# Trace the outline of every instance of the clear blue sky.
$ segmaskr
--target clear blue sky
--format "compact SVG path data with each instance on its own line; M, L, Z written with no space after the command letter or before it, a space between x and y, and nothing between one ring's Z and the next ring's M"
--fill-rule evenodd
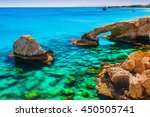
M26 6L41 6L52 7L63 6L61 7L68 6L104 6L119 5L123 5L140 4L149 4L150 2L150 0L0 0L0 5L1 7L8 6L15 6L13 7L19 6L17 7Z

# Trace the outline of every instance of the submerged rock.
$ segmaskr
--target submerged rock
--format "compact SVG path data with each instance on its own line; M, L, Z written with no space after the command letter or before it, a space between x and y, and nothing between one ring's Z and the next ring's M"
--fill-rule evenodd
M27 93L26 93L24 97L26 100L33 100L37 99L41 97L41 95L40 91L32 91Z
M73 86L75 84L76 80L75 78L69 78L65 83L69 86Z
M91 84L86 84L86 89L93 90L95 89L95 86Z
M96 87L98 91L98 93L115 99L150 99L150 70L149 66L150 64L150 60L149 55L150 57L150 50L149 52L145 52L139 51L138 52L134 52L128 56L128 57L125 62L124 62L121 64L116 64L105 67L102 68L104 68L99 74L99 78L97 78L98 85Z
M89 93L87 92L83 92L82 95L83 97L88 98L89 97Z
M68 96L74 96L75 95L75 91L71 89L66 89L61 91L61 95Z
M112 33L108 36L104 36L107 37L109 39L120 42L133 43L131 44L142 45L149 45L150 43L150 38L149 40L150 34L150 17L144 17L142 18L141 18L133 20L118 22L111 24L99 27L83 35L81 39L77 40L74 40L73 43L74 44L81 46L89 46L93 45L96 46L98 45L98 41L95 41L96 36L97 36L102 33L106 32L110 32Z
M39 61L44 63L48 63L52 61L53 59L53 53L50 49L50 51L47 51L43 50L36 40L37 39L33 39L30 35L24 35L26 36L22 36L14 42L13 48L14 50L14 54L15 58L23 59L24 60L28 60Z

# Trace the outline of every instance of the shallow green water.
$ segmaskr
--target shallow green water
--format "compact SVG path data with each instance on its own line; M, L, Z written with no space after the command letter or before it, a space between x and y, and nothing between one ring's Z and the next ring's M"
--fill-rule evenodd
M0 59L3 61L4 65L1 64L0 71L0 75L1 83L0 88L1 92L0 95L1 99L55 99L53 100L60 99L96 99L94 100L103 98L96 93L95 87L96 83L94 79L96 78L98 73L100 69L101 62L114 63L121 62L127 58L128 54L136 50L137 49L125 44L117 44L106 46L101 45L95 48L82 48L74 46L69 44L68 49L62 47L55 54L55 60L52 65L43 66L36 63L28 64L18 62L14 62L13 58L5 57L5 56ZM56 47L59 48L61 47Z

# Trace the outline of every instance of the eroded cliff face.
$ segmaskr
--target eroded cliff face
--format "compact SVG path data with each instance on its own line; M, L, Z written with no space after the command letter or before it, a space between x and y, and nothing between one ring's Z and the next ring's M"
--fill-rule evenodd
M98 91L98 93L115 99L150 99L150 50L149 52L145 52L140 51L136 52L135 52L129 55L126 61L121 64L117 64L105 66L103 66L103 68L102 72L99 73L99 78L97 78L98 85L96 87Z
M53 52L51 50L47 51L43 50L36 40L37 39L33 39L30 35L24 35L26 36L22 36L14 42L13 48L14 52L14 57L18 59L18 58L23 60L27 60L38 61L45 63L51 63L52 60L53 62Z
M111 35L109 35L109 39L111 39L115 41L121 41L131 43L140 43L149 45L150 43L150 17L144 17L142 18L141 18L133 20L119 22L103 26L97 28L92 31L89 32L85 34L80 38L82 39L75 40L74 39L73 44L79 45L81 46L88 45L89 40L95 42L95 40L96 36L102 33L107 32L111 32ZM89 43L89 45L92 45L95 46L99 44L95 43L97 44L93 43L93 44Z

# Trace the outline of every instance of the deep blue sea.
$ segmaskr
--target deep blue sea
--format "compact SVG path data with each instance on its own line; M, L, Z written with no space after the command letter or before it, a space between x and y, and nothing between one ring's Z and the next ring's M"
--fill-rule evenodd
M59 100L69 99L74 100L90 100L107 99L107 98L97 94L95 87L96 85L95 78L97 78L97 75L100 70L102 63L113 63L122 62L131 52L135 51L140 48L131 45L111 42L104 38L100 37L100 43L98 47L86 48L76 46L71 44L71 41L76 38L80 38L83 34L99 26L119 21L132 19L150 15L150 9L146 8L135 8L134 10L131 8L111 8L104 11L100 8L94 8L89 8L0 8L0 99L36 99ZM31 64L19 63L14 60L14 58L8 57L6 55L13 52L13 42L21 36L29 33L32 37L37 39L37 40L44 49L54 51L55 61L50 65L36 65L35 63Z

